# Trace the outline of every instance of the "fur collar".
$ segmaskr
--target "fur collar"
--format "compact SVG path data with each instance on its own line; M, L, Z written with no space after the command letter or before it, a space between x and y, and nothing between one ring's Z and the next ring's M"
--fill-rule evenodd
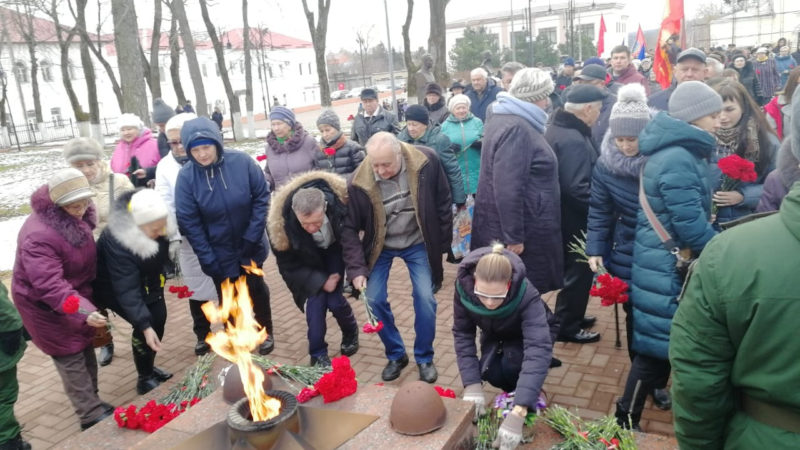
M80 248L90 240L93 240L92 230L95 228L97 221L96 209L94 203L90 203L89 207L81 220L76 219L60 207L54 204L50 198L48 185L43 185L35 191L31 197L31 208L45 225L52 229L62 237L71 245L76 248Z
M297 190L315 180L321 180L327 184L336 196L343 204L347 204L347 182L342 176L324 171L309 171L301 174L293 178L273 193L269 210L267 226L271 244L276 251L285 251L290 249L290 242L286 230L285 218L283 212L286 204Z
M584 122L574 114L560 108L555 114L553 121L553 125L576 130L587 137L591 137L591 128Z
M109 215L107 228L112 236L127 250L142 259L147 259L156 255L159 250L159 243L155 240L149 238L135 223L132 216L128 210L128 205L133 195L136 191L129 191L120 195L115 202L112 210ZM173 236L176 231L176 226L174 216L168 213L167 220L167 228L165 236Z
M610 172L612 175L631 178L638 179L640 175L640 171L647 158L642 154L632 157L625 156L620 150L616 144L611 132L607 130L601 145L601 155L598 160L597 163Z
M266 139L268 146L276 153L292 152L295 151L301 147L305 139L308 134L299 121L298 120L292 130L293 133L282 145L277 139L276 135L271 130Z

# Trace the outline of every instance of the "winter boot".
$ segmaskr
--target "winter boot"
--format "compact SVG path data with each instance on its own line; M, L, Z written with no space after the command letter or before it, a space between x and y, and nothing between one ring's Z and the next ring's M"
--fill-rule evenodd
M636 431L641 431L639 424L641 417L641 411L628 413L628 409L624 407L622 400L620 399L616 404L616 408L615 415L617 422L622 428L629 429Z
M150 391L159 385L160 381L155 377L153 368L154 366L155 352L148 348L141 348L137 350L134 346L133 355L134 363L138 374L137 389L137 394L142 395Z

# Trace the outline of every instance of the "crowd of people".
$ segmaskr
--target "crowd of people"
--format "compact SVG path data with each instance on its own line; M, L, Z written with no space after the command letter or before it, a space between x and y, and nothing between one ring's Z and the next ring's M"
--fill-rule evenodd
M166 326L165 281L179 268L191 294L189 305L198 356L211 351L205 340L211 326L200 306L221 299L224 282L245 277L256 319L269 336L256 350L266 356L276 346L269 289L260 271L272 249L280 273L307 322L310 365L331 365L325 335L328 310L341 330L340 354L353 355L359 350L358 325L345 293L363 293L380 325L378 332L387 361L381 375L384 381L396 380L411 360L391 308L404 301L390 294L388 281L394 258L402 259L408 269L414 315L413 354L420 380L433 384L438 378L434 355L438 293L445 280L443 259L457 264L452 331L465 400L475 403L476 417L486 409L483 382L515 394L515 406L498 430L500 448L513 448L520 442L525 415L535 409L548 369L562 364L553 354L554 341L590 344L601 339L586 311L596 272L606 271L630 284L630 301L624 305L631 368L615 414L620 424L637 430L647 396L662 410L674 407L676 433L681 446L788 443L798 440L790 371L783 358L798 345L779 324L795 317L797 295L788 284L791 251L800 245L800 189L791 188L800 177L800 102L793 102L800 71L785 64L786 46L773 55L760 47L753 62L740 50L708 55L696 47L675 52L673 85L660 91L649 81L647 60L634 64L627 46L612 48L609 63L594 57L581 64L568 57L559 75L513 62L502 66L497 78L482 66L471 70L469 87L454 81L447 99L442 86L431 81L420 94L421 103L406 108L404 126L380 104L375 89L363 89L348 138L335 111L324 109L315 122L321 136L318 143L288 107L276 106L270 111L263 169L250 155L224 146L220 122L154 102L152 119L159 131L156 140L138 116L123 113L119 121L120 139L108 162L99 143L80 137L64 146L65 166L31 196L32 212L19 233L11 296L17 311L3 312L0 378L11 399L0 412L0 437L25 449L12 409L17 389L14 367L24 348L22 324L36 346L51 357L84 430L110 415L114 408L98 397L95 347L102 346L100 365L112 363L108 313L112 311L129 323L138 394L146 393L173 376L155 366ZM460 261L451 252L454 214L465 212L472 203L471 252ZM733 154L752 164L756 178L728 188L719 164ZM570 250L584 234L587 262ZM540 295L558 290L553 312ZM768 66L776 69L773 85L761 79ZM727 78L719 65L728 63L737 76ZM773 217L756 220L752 214L779 210ZM672 374L673 397L667 389Z

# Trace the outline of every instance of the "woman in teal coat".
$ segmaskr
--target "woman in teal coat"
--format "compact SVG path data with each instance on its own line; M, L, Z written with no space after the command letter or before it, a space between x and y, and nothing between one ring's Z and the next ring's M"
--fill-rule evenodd
M451 98L448 106L450 114L441 126L441 132L447 136L453 144L457 159L461 170L464 187L467 195L476 195L480 169L481 149L481 140L483 136L483 122L470 112L471 101L466 95L458 94Z
M716 233L710 219L712 190L708 178L708 159L715 147L714 132L720 127L721 96L699 80L678 84L669 101L669 114L661 112L648 124L639 136L639 151L648 158L643 171L641 181L648 204L678 249L690 248L696 256ZM664 385L669 374L668 350L671 321L678 306L677 299L682 286L682 279L676 268L676 257L662 242L642 209L638 213L632 272L631 294L634 321L633 350L635 354L623 396L617 403L616 417L621 425L637 429L646 396L655 387Z

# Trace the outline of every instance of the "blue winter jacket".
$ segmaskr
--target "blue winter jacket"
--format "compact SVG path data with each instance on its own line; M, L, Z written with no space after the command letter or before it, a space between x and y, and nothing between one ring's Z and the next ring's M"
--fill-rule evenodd
M743 216L754 213L763 192L763 186L767 176L776 167L775 162L780 146L780 142L775 134L768 133L770 139L768 143L760 146L760 157L765 159L768 163L758 176L756 182L750 183L741 183L736 189L744 196L744 200L739 205L724 207L720 207L717 212L717 222L722 223L737 219ZM717 164L720 158L719 154L713 153L710 158L709 171L709 182L715 191L720 190L722 183L722 174Z
M488 106L495 101L498 93L504 91L501 87L497 85L495 81L491 78L487 80L487 85L480 97L475 89L467 89L464 93L471 100L470 111L471 113L485 123L486 119L486 114Z
M215 143L218 157L216 163L203 167L188 153L190 161L181 168L176 183L176 214L181 234L186 237L198 258L203 272L215 279L226 277L237 278L241 273L241 265L248 265L252 259L260 267L267 257L268 248L265 230L269 191L263 173L251 156L242 152L223 148L222 137L216 124L208 118L202 117L185 122L181 131L181 140L186 148L199 139L209 139Z
M716 233L709 222L712 193L708 178L708 160L715 146L715 138L709 133L697 127L671 117L665 112L659 112L639 136L639 152L648 157L643 174L643 184L648 203L661 223L680 248L690 248L696 256ZM641 208L638 214L632 271L631 297L634 314L633 350L637 353L656 358L667 360L671 320L678 306L677 298L683 284L675 266L677 258L665 248Z
M633 251L639 206L638 195L640 170L647 158L640 154L633 157L627 157L619 150L610 132L607 132L601 146L601 154L593 170L588 221L586 253L590 256L603 256L604 265L611 273L627 282L631 281L631 268L633 261Z

